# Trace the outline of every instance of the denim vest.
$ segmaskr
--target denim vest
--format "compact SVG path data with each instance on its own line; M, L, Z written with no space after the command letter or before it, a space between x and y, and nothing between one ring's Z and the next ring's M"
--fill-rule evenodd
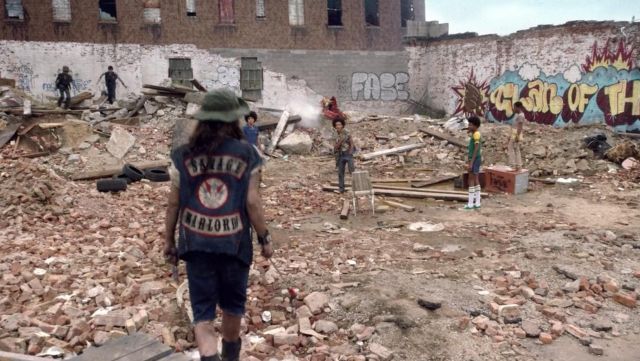
M235 256L245 263L250 264L252 260L252 244L250 234L251 226L246 207L246 203L251 174L260 167L262 161L255 148L244 141L229 138L223 142L213 154L192 154L186 145L178 148L171 155L174 165L180 174L180 202L178 252L181 258L194 251Z

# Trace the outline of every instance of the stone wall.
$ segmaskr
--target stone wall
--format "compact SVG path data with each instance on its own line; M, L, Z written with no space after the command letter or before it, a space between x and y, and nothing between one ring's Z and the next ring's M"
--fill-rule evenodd
M318 51L304 50L226 49L203 50L194 45L170 45L164 46L123 44L118 45L70 43L0 41L0 72L2 77L16 79L17 87L43 99L56 96L54 80L64 65L69 65L79 91L101 92L104 86L103 82L97 83L98 76L111 64L129 87L128 92L141 93L143 84L160 84L168 80L169 58L189 58L195 79L209 89L220 87L231 88L241 95L240 82L241 57L257 57L263 66L264 87L259 105L276 108L282 108L291 103L317 105L322 96L337 96L346 109L357 109L389 114L400 112L407 107L405 102L409 97L408 57L406 52ZM124 89L118 88L118 93L121 97Z
M560 26L543 26L518 32L509 36L450 36L430 41L408 49L409 55L410 93L430 107L451 114L478 113L493 121L510 121L513 116L513 102L523 101L528 121L563 126L571 123L588 124L605 122L620 129L640 129L640 72L638 59L640 47L640 24L604 22L573 22Z

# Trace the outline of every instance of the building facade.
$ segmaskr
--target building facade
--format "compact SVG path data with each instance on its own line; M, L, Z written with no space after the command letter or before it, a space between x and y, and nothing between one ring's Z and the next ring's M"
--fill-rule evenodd
M102 85L95 82L108 65L113 65L134 93L141 91L143 83L158 84L170 79L181 84L190 79L196 79L208 88L228 87L266 107L285 107L292 98L298 98L297 103L316 104L322 96L335 96L350 107L390 113L401 111L409 97L408 55L404 50L403 37L414 19L424 19L424 2L409 0L144 0L136 1L114 0L0 0L4 13L0 37L0 71L2 77L13 78L22 89L42 98L55 94L53 80L64 64L70 66L79 90L98 91Z

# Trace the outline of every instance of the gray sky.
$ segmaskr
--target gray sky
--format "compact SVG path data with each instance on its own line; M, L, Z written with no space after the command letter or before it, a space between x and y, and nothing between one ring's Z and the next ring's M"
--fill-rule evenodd
M436 20L442 23L449 23L449 33L476 32L480 34L493 34L506 35L516 31L544 24L556 25L575 20L607 20L630 21L635 14L636 21L640 21L640 0L426 0L426 20Z

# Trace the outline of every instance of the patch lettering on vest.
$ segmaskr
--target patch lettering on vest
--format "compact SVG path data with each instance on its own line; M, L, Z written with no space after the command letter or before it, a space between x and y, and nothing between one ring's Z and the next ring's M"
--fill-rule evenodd
M243 226L239 212L227 215L214 217L205 215L187 208L183 211L182 224L188 230L207 236L218 237L228 236L236 234L243 230Z

